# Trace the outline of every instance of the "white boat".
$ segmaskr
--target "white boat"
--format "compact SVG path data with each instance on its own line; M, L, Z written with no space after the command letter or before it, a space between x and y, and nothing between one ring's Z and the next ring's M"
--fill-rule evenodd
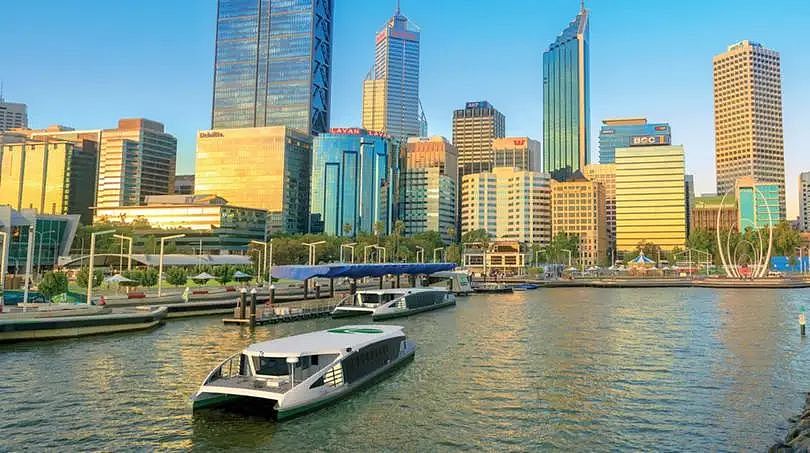
M453 305L456 303L454 293L442 288L393 288L387 289L358 291L342 300L332 313L333 318L367 315L371 315L374 321L397 318Z
M473 292L468 273L464 271L441 271L428 275L428 285L431 287L442 287L447 289L457 295L468 295Z
M192 399L194 410L217 407L231 408L282 420L316 409L333 402L372 382L377 378L414 358L415 344L406 338L402 327L387 325L353 325L299 335L253 344L227 359L210 372Z

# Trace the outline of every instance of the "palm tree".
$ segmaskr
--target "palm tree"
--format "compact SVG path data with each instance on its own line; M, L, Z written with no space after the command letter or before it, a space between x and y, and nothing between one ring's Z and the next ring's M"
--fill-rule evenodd
M353 230L353 227L350 222L349 224L348 222L344 224L343 225L342 230L344 234L344 236L350 236Z

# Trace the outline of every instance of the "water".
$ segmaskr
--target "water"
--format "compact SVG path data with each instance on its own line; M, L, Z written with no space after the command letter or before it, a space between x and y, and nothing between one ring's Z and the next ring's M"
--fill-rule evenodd
M223 326L217 317L171 321L156 331L0 346L0 450L214 450L227 448L335 451L419 451L461 449L506 450L577 449L609 450L714 451L763 450L786 433L788 418L800 412L804 392L810 391L809 343L798 336L797 315L806 298L806 290L584 289L560 288L521 293L460 298L457 307L396 320L418 344L416 360L383 382L321 411L280 424L216 412L192 417L188 400L209 370L221 359L255 341L346 324L345 320L324 319L258 328L252 336L246 328Z

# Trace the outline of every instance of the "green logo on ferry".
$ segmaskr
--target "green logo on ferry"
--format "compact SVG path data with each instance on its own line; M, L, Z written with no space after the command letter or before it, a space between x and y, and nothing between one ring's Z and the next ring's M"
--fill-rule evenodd
M380 329L368 328L335 328L337 329L332 329L327 332L333 333L354 334L380 334L384 332Z

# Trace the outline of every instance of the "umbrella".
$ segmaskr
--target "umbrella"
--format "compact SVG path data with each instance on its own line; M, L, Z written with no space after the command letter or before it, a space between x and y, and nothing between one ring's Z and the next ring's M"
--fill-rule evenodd
M117 284L135 282L134 280L125 277L119 274L115 275L104 279L105 283L119 283Z
M653 264L656 262L646 257L642 251L635 259L631 261L634 264L643 264L641 265L649 264Z
M203 272L195 276L191 277L191 279L195 281L200 280L206 280L204 281L216 279L216 277L212 275L205 272Z
M240 271L236 271L233 275L233 278L237 280L242 279L247 279L253 277L250 275Z
M568 272L574 272L578 270L576 267L570 267L565 270Z

